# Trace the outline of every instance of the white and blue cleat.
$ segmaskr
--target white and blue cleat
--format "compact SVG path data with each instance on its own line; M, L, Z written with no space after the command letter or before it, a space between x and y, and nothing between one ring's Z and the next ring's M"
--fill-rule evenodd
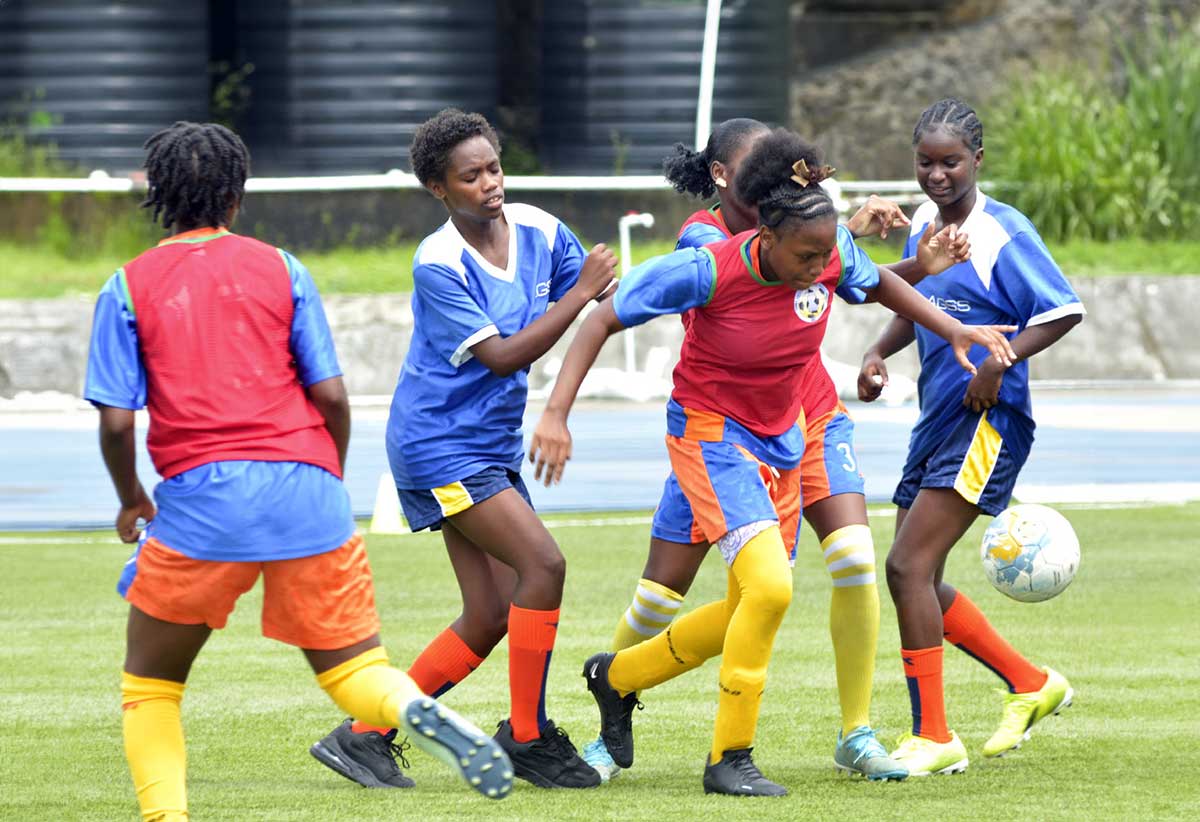
M501 799L511 792L514 775L512 765L507 755L492 738L456 713L428 696L411 701L401 712L401 724L414 745L458 771L462 777L475 791L488 798Z
M869 726L863 725L856 728L848 735L843 736L840 732L834 758L836 769L852 775L863 776L872 781L901 781L909 777L909 770L905 765L890 756L876 737L874 731Z
M620 774L621 769L614 761L601 737L597 738L583 747L582 754L583 760L600 774L602 784L607 783Z

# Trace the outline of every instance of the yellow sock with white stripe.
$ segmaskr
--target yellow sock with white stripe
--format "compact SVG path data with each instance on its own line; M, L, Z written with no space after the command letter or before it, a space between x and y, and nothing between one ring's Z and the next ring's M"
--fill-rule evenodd
M186 792L186 755L180 710L185 684L178 682L142 677L123 672L121 686L125 751L143 819L147 822L180 822L188 819Z
M684 596L657 582L644 578L639 581L632 603L617 624L612 643L612 651L619 651L637 644L661 633L672 621L682 605Z
M774 639L792 598L792 575L778 527L772 527L755 536L742 547L731 567L740 592L740 598L730 618L724 641L719 678L720 692L710 762L715 764L725 751L750 747L753 742Z
M859 726L869 724L875 658L878 638L880 606L876 582L873 540L869 526L854 524L834 531L822 541L821 546L825 562L833 583L830 612L830 629L835 653L837 681L843 722L843 733L847 734Z
M398 723L401 708L424 695L413 680L404 672L389 665L386 651L381 647L375 647L316 676L317 682L343 711L361 722L380 727L395 727Z

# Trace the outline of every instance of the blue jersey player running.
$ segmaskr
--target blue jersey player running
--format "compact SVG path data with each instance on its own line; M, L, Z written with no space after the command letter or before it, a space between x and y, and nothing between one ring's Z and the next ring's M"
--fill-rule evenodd
M542 787L589 787L600 784L600 775L580 758L568 738L545 714L545 685L556 636L566 563L555 541L535 513L519 471L523 456L522 419L526 404L528 367L556 342L587 303L602 294L613 281L614 254L600 244L587 255L573 233L555 217L532 206L505 203L498 137L483 116L447 108L418 128L410 152L415 175L445 205L450 218L420 244L414 259L413 336L392 401L386 436L390 466L410 529L440 530L462 594L463 613L425 648L408 672L425 694L442 694L480 665L502 638L508 635L511 714L500 725L495 739L512 758L515 775ZM347 722L315 745L313 752L324 764L363 784L371 784L369 772L387 770L387 750L363 744L390 730Z
M984 756L998 756L1021 745L1033 724L1070 704L1073 693L1065 677L1048 668L1037 668L1009 645L965 595L942 580L946 556L980 513L995 515L1007 506L1019 471L1031 451L1034 429L1026 360L1059 339L1083 318L1084 308L1029 220L1014 208L984 195L975 184L983 153L982 125L972 109L960 101L946 98L924 111L913 134L917 180L930 200L913 215L908 254L927 225L956 223L971 235L972 258L920 282L916 288L934 305L970 325L1011 324L1018 326L1010 345L1018 358L1008 367L977 347L970 353L978 373L966 376L945 343L929 331L897 316L865 356L859 379L860 399L875 400L887 378L884 359L917 340L921 364L919 381L920 417L911 435L908 457L894 499L898 509L895 540L886 563L888 584L897 610L904 668L912 704L913 728L893 754L914 776L958 772L968 767L967 750L946 721L942 683L943 637L1000 676L1008 688L1000 727L982 747Z

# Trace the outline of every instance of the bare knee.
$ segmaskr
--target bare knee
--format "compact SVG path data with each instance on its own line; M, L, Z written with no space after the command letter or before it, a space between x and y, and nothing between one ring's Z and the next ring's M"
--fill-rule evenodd
M923 586L927 586L932 582L933 569L929 567L918 558L898 544L890 551L885 564L886 577L889 589L893 598Z

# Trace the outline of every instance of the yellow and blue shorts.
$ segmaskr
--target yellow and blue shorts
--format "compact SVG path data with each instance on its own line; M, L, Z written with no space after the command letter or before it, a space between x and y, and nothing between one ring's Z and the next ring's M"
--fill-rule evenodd
M829 497L847 493L865 494L865 485L854 449L854 422L840 401L837 406L826 413L809 421L806 430L806 448L801 464L803 502L810 506Z
M924 455L915 455L911 452L892 500L899 508L910 509L921 488L951 488L986 514L996 515L1008 507L1019 473L1029 453L1033 438L1003 437L992 423L996 417L1008 417L1000 406L980 413L965 411L961 420L935 449Z
M372 577L362 536L356 535L334 550L303 557L261 561L228 561L196 559L173 549L153 537L144 538L123 571L117 590L132 606L157 619L182 625L206 625L214 630L224 628L238 598L252 588L261 574L264 584L261 620L263 635L304 649L337 650L364 640L380 632L380 622L376 610Z
M400 503L409 527L414 532L425 529L440 530L445 519L461 512L509 488L514 489L533 508L528 491L519 473L504 467L491 466L464 479L436 488L427 490L398 488Z

